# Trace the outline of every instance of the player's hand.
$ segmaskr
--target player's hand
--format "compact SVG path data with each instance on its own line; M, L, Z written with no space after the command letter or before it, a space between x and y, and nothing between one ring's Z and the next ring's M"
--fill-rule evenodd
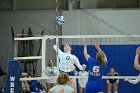
M84 45L87 45L87 39L82 39Z
M139 46L136 50L136 54L138 54L139 56L140 52L140 48Z
M53 48L56 49L58 48L57 45L53 45Z
M101 50L100 47L100 43L97 41L95 41L95 47L97 50Z
M84 64L82 66L84 71L86 69L86 65Z

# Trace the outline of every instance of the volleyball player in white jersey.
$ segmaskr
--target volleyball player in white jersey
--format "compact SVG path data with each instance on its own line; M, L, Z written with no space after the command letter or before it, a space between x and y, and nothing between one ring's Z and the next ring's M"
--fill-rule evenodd
M134 66L139 72L140 70L139 57L140 53L140 48L139 46L136 50L136 53L134 61ZM137 79L132 80L130 79L126 79L124 80L130 82L128 83L137 84L139 81L140 83L140 74L139 74Z
M86 67L85 63L84 65L83 63L82 67L78 59L75 55L71 54L71 50L72 50L70 46L66 44L65 46L64 44L64 52L61 51L57 46L58 45L53 45L53 49L54 47L55 51L58 51L59 62L59 66L60 72L64 72L71 76L75 76L75 72L74 74L75 70L75 66L73 65L75 65L81 70L85 69ZM72 84L70 85L74 88L75 92L76 93L76 79L71 79Z
M84 78L80 78L78 79L79 87L79 93L83 93L85 91L85 87L88 79L88 73L85 69L81 71L80 70L78 75Z
M57 67L53 64L55 64L53 60L49 60L48 65L46 68L45 72L47 76L51 76L50 77L58 75L57 74ZM58 80L51 78L53 79L47 79L46 82L46 87L47 91L51 88L56 85L57 81Z

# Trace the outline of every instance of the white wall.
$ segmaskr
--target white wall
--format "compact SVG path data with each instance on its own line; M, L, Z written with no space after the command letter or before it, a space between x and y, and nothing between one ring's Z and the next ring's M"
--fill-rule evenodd
M66 18L66 22L63 26L62 29L62 33L65 35L77 35L75 34L84 35L105 35L128 34L140 35L140 15L140 10L116 10L109 9L105 10L78 10L64 11L62 12L64 17Z
M8 54L10 50L11 52L13 51L12 36L11 30L11 26L13 26L15 34L21 34L22 30L23 28L25 32L25 35L28 31L28 30L30 26L33 33L33 35L40 35L42 30L45 30L45 32L44 34L50 35L61 34L61 27L58 27L58 29L57 33L55 29L56 25L56 12L54 11L18 11L16 12L0 12L0 43L0 66L2 66L5 70L6 68L7 60L10 59L12 59L13 55L14 54ZM52 58L55 56L51 55L49 56Z
M0 35L2 39L0 40L1 44L0 49L7 48L11 48L8 46L10 46L12 42L11 41L11 26L13 26L15 34L21 34L23 28L25 33L25 35L28 31L28 30L30 26L33 33L33 35L40 35L42 30L46 31L45 32L44 34L50 35L61 34L61 27L59 27L57 33L55 29L56 23L55 18L56 20L56 15L55 11L29 11L25 12L27 11L21 12L23 11L19 11L17 12L0 12Z
M93 9L97 7L97 0L80 0L80 7L84 9Z

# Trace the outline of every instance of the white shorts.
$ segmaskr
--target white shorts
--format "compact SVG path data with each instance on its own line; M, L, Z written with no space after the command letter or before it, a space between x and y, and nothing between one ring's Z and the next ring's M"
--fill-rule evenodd
M85 88L86 84L86 82L82 81L80 82L79 83L80 87Z

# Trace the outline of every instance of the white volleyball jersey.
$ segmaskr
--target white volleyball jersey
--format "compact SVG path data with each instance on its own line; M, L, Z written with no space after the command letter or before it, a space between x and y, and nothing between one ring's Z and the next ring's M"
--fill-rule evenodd
M79 76L82 76L84 78L79 78L78 81L80 86L84 88L85 88L88 78L88 72L86 71L79 71Z
M59 68L61 71L68 72L75 70L75 68L74 63L81 71L82 69L82 67L78 59L75 55L69 53L65 53L60 50L61 49L57 49L57 47L55 44L53 47L57 52L58 50L59 63Z
M57 76L57 67L53 66L55 67L46 67L46 68L45 72L47 76L51 77L52 76ZM57 81L58 80L53 78L51 79L47 79L46 82L49 83L56 83Z

